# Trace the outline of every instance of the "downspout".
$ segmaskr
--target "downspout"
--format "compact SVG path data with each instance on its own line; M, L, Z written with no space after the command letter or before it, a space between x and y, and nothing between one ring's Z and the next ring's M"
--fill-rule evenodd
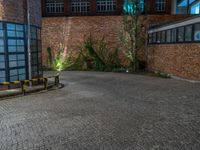
M31 60L31 48L30 43L31 45L30 41L31 43L30 37L31 39L30 26L30 0L27 0L27 44L28 58L28 76L30 77L28 77L30 81L32 79L32 75ZM32 86L32 82L29 82L29 86Z

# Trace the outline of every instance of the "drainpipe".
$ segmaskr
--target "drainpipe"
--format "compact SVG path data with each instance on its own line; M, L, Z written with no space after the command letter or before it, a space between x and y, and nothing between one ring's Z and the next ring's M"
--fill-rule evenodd
M28 70L29 80L33 79L32 78L32 74L31 61L31 50L30 43L31 45L30 41L31 43L30 37L31 39L30 26L30 0L27 0L27 43L28 57ZM32 82L29 82L29 86L32 86Z

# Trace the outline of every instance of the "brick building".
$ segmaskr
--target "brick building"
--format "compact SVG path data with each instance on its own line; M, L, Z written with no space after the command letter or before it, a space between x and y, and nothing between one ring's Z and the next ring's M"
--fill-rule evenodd
M28 48L27 39L27 0L0 0L0 82L11 81L21 80L28 79L29 75L28 70L28 55L27 46ZM30 44L32 56L31 60L32 70L32 77L37 77L42 73L38 70L41 68L41 42L40 38L41 18L41 4L40 0L30 0L30 8L31 40Z
M86 35L91 34L96 37L105 37L111 48L115 46L120 47L118 31L122 23L122 13L129 13L129 11L133 11L132 6L129 0L42 0L42 13L43 17L42 22L42 35L43 45L42 43L44 65L47 57L46 48L51 47L53 51L57 50L60 43L66 45L69 50L76 52L78 47ZM198 44L188 43L185 41L181 43L175 43L168 45L167 44L157 45L144 43L144 46L140 53L140 59L149 63L148 67L149 71L158 71L186 78L199 80L200 78L198 70L200 70L199 64L195 56L199 56L199 51ZM145 33L151 27L160 26L160 24L182 20L190 16L189 14L199 14L200 2L197 0L187 1L189 0L140 0L141 12L144 15L140 17L142 25L145 27ZM190 53L189 57L193 58L197 61L190 61L191 70L185 70L186 67L180 66L184 64L190 59L185 58L184 61L178 62L179 60L174 59L174 61L168 58L171 56L176 57L180 56L180 52L175 54L174 49L179 49L182 48L182 52L185 52L181 56L185 56L189 48L191 53ZM162 53L160 49L168 49L168 51ZM192 51L193 48L197 50L193 54ZM175 67L177 64L179 68ZM168 60L171 62L166 63ZM158 61L163 60L165 61Z

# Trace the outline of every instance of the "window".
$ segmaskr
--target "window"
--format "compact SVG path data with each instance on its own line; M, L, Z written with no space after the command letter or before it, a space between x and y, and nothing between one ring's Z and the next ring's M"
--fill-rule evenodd
M187 42L191 42L192 40L192 27L194 26L190 25L188 26L186 26L185 29L185 41Z
M178 42L183 42L184 40L184 27L179 27L178 30Z
M156 33L153 33L153 41L151 42L156 43Z
M26 32L26 25L13 23L1 22L0 23L0 82L22 80L26 79L27 75L27 71L28 67L27 62L27 49L26 51L27 43L25 34ZM35 27L36 26L31 26L31 52L36 55L35 59L31 61L33 62L34 60L34 64L33 68L37 70L33 73L38 76L39 69L41 66L41 49L38 44L40 41L40 35L36 35L41 33L39 28ZM1 35L1 31L3 32Z
M162 31L161 34L161 43L165 43L166 39L164 38L166 38L165 33L165 31Z
M171 32L172 37L171 38L171 42L174 43L177 41L177 30L176 29L172 29L172 34Z
M161 41L161 32L157 32L157 43L160 43Z
M194 41L200 41L200 22L199 24L195 24L194 27Z
M165 6L166 8L165 4L166 6L165 1L166 0L156 0L155 3L155 10L158 11L165 11Z
M54 14L58 13L59 14L64 13L64 0L46 0L46 12L52 14Z
M97 12L112 12L116 11L116 0L97 0Z
M166 42L169 43L171 42L171 30L167 30L166 33Z
M190 24L190 22L182 26L177 26L173 25L173 29L170 25L169 28L165 27L166 28L162 31L159 31L163 28L158 28L157 30L154 26L153 30L150 29L149 38L149 43L162 43L160 44L170 43L174 44L175 43L199 42L200 42L200 23L196 23Z
M149 38L148 42L151 44L153 41L152 37L153 39L152 34L149 34L148 40Z
M8 37L17 38L24 38L24 29L23 25L14 24L8 23L7 26L7 35Z
M178 0L177 5L177 14L200 14L200 4L199 0Z
M90 7L90 3L89 0L71 0L71 7L72 13L85 13L89 12Z

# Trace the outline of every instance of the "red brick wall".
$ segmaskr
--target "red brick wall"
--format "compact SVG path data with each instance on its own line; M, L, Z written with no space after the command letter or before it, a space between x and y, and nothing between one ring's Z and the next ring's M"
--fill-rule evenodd
M42 46L44 62L46 62L46 54L47 56L46 50L49 46L54 51L58 50L59 44L61 43L65 45L68 49L73 51L76 52L78 48L78 46L80 46L84 39L84 35L89 35L90 33L94 36L98 38L100 38L104 36L107 41L109 42L109 46L112 47L121 47L121 43L119 41L119 31L122 25L122 16L82 16L80 17L46 17L42 19ZM153 23L166 22L174 20L179 20L183 18L185 16L178 16L160 15L154 16L156 15L148 15L150 16L145 16L141 17L141 24L143 24L146 28L147 29L149 25L149 24ZM144 47L142 52L141 50L142 59L146 59L143 57L145 56L144 51ZM141 44L145 46L145 43ZM145 32L144 35L145 37Z
M26 5L26 0L0 0L0 20L8 21L12 22L21 23L26 23L27 15L26 16L27 12ZM31 20L31 24L34 25L41 26L41 1L39 0L30 0L30 7L31 17L30 15Z
M185 78L197 80L200 80L200 43L192 44L170 44L150 45L148 47L148 67L150 71L158 71L169 74Z

